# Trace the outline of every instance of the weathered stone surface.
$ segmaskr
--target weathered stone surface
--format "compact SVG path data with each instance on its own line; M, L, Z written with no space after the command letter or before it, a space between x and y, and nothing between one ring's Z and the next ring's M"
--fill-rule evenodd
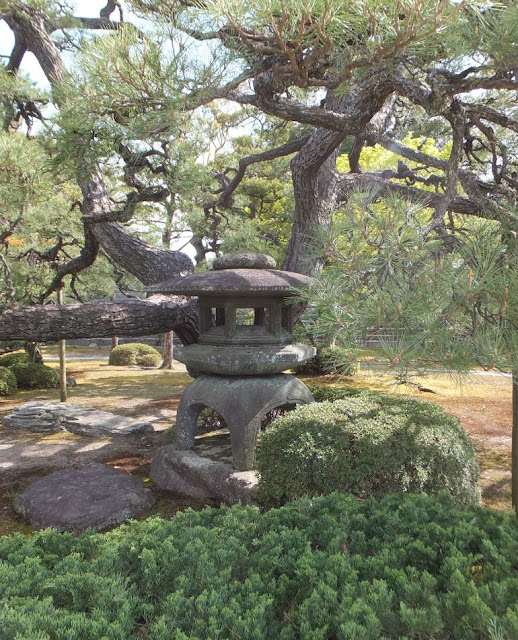
M175 358L190 368L212 374L230 376L249 376L278 374L288 369L292 369L302 362L314 356L316 352L316 348L299 343L282 346L273 346L263 345L258 347L237 345L219 346L197 343L175 349Z
M184 391L178 407L175 440L176 448L182 450L193 449L195 441L195 431L198 417L203 408L209 407L218 412L227 424L230 434L234 467L242 472L254 469L256 444L262 421L271 410L289 405L306 404L314 400L308 388L294 376L283 374L269 376L226 377L217 375L201 375Z
M231 269L275 269L277 265L275 259L271 256L264 254L259 254L251 252L239 252L234 254L220 256L213 261L212 268L214 270Z
M137 420L90 408L79 407L66 403L57 402L53 403L31 402L19 406L4 419L4 424L9 427L20 428L28 431L45 432L53 432L64 430L81 435L90 436L129 435L154 432L150 422Z
M178 450L174 445L169 445L160 450L153 460L150 475L152 482L159 488L183 495L201 499L212 499L219 500L227 504L234 504L238 502L249 504L254 503L256 499L259 477L255 471L237 471L228 464L197 455L195 452Z
M58 471L29 486L25 492L14 499L14 509L28 520L35 529L54 528L60 531L82 532L87 529L101 530L126 520L151 507L155 502L150 490L144 487L141 479L102 464L93 464L81 469Z
M193 274L167 281L148 287L148 292L156 292L192 296L200 296L207 295L220 297L227 296L258 297L286 297L296 295L297 291L308 286L313 282L313 278L298 273L271 269L223 269L225 270L210 271Z

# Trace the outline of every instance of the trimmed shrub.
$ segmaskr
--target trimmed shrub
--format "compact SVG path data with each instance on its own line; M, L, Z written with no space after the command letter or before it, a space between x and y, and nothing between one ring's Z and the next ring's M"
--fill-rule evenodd
M155 354L144 354L139 357L139 366L145 368L156 368L161 362L162 358L159 353L158 361Z
M16 364L24 364L28 363L29 358L27 353L23 351L14 351L0 356L0 367L9 367Z
M35 389L58 388L60 383L59 374L52 368L42 364L16 364L10 367L10 369L16 377L17 384L20 389Z
M78 537L49 530L27 537L22 535L0 538L0 594L0 640L74 639L141 640L253 639L258 640L367 640L413 638L468 640L518 637L518 529L515 516L473 506L462 509L445 494L436 499L425 496L393 496L359 502L350 496L336 495L304 500L261 514L257 508L238 506L184 512L167 521L157 519L135 522L105 534L86 533Z
M315 356L297 366L296 371L297 375L317 376L320 375L335 375L352 376L359 372L359 364L352 353L348 350L341 347L319 347Z
M111 350L109 357L109 365L118 366L129 366L156 367L160 364L162 357L158 351L149 345L141 343L130 343L117 346Z
M4 366L0 366L0 396L4 395L8 395L15 392L17 388L17 383L16 378L13 372L8 368Z
M479 502L479 493L477 485L479 474L472 443L456 419L435 404L404 398L363 393L357 396L331 402L322 402L301 406L277 420L262 434L258 454L258 469L261 475L259 496L265 506L275 506L304 495L318 495L340 490L363 498L371 495L378 496L389 493L424 492L432 495L447 489L459 503Z

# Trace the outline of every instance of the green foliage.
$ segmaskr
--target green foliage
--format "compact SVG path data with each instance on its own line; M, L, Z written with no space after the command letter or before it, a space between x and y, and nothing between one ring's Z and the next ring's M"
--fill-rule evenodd
M445 251L443 242L432 237L425 239L421 231L423 208L396 198L379 198L373 193L354 193L345 208L337 216L326 242L334 262L304 295L312 310L305 329L321 341L335 340L344 347L352 347L363 341L367 335L378 332L390 336L380 344L385 356L393 368L407 369L422 361L436 362L460 372L473 367L509 369L516 354L518 318L518 267L515 231L491 222L467 222L455 238L455 251Z
M362 393L366 393L351 387L332 387L327 384L308 383L307 385L313 395L316 402L319 402L340 400L345 398L358 396ZM377 394L370 392L372 395L376 396Z
M304 500L261 514L257 508L237 506L181 513L168 521L153 519L125 526L103 535L88 533L78 537L49 530L27 537L20 535L0 539L0 640L91 640L132 640L207 639L294 640L435 638L441 640L478 640L494 637L516 638L518 631L518 576L516 570L518 531L514 517L473 506L462 509L445 494L436 499L425 496L391 496L358 502L352 496L336 495Z
M29 358L27 353L24 351L14 351L0 356L0 367L9 367L16 364L21 364L28 363Z
M130 343L117 346L111 350L109 358L109 365L116 366L130 366L155 367L159 365L162 359L161 355L157 350L150 346L142 343Z
M55 370L48 366L41 364L20 363L12 365L10 369L16 377L17 384L20 389L40 389L55 388L59 387L59 375Z
M389 4L376 0L356 0L346 3L336 0L280 0L273 2L269 0L260 0L254 3L252 8L246 3L229 0L213 0L206 4L220 25L227 23L247 27L254 35L254 39L261 37L264 41L289 42L295 59L301 64L306 58L313 59L326 54L340 62L341 68L367 67L384 61L397 59L402 55L417 56L423 62L448 51L451 55L458 47L458 39L454 39L455 32L463 22L461 11L452 3L445 3L439 7L433 0L395 0Z
M403 398L362 393L358 396L332 402L319 402L299 407L274 422L262 435L258 455L258 469L261 475L260 496L263 504L273 506L306 495L317 495L340 491L351 493L363 498L370 495L379 496L389 493L423 492L433 494L447 489L459 503L477 502L479 498L477 483L479 474L472 443L456 419L435 404Z
M153 368L157 367L160 363L162 359L159 353L158 356L158 360L155 353L145 353L138 356L138 362L140 367L147 368Z
M13 341L0 341L0 353L7 353L16 350L23 349L25 345L24 341L11 340Z
M330 375L337 374L345 376L352 376L358 373L359 365L351 351L341 347L324 347L318 346L316 356L297 366L296 371L297 375Z
M0 365L0 395L7 395L11 394L15 392L17 388L17 383L16 378L13 372L8 368L4 366Z

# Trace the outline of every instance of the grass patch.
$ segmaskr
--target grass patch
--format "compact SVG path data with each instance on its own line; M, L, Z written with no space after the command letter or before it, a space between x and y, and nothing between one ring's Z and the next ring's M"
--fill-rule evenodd
M510 475L511 425L511 382L510 377L486 374L466 376L459 378L443 373L429 372L421 376L412 377L412 381L441 394L424 393L412 385L397 385L393 375L385 374L363 362L360 373L350 378L335 376L309 377L302 380L338 387L350 386L360 390L370 390L428 400L438 404L458 418L474 442L478 461L482 471L481 486L484 504L499 509L511 510ZM79 406L88 406L133 417L158 416L160 429L169 429L174 421L173 415L182 392L191 381L183 366L175 362L175 370L144 369L108 366L106 360L74 360L74 356L98 354L101 359L108 354L109 348L69 348L68 374L76 379L78 386L68 389L69 403ZM0 398L0 419L17 405L30 401L59 401L58 389L19 391L15 395ZM178 510L174 503L166 507L167 500L159 498L158 514L163 506L165 514ZM45 437L62 439L69 436L62 433ZM48 366L58 369L58 362L47 361ZM50 355L56 347L48 347L43 352Z

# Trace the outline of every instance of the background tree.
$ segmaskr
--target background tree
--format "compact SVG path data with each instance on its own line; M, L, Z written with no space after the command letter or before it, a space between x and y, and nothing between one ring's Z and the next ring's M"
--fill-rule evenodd
M518 512L518 415L516 411L516 372L518 368L518 256L515 235L494 222L471 220L456 236L455 251L445 252L441 242L426 240L420 232L423 210L397 198L378 200L372 194L356 193L335 219L334 232L327 239L329 252L335 257L305 298L312 303L312 312L306 322L307 329L319 339L352 349L361 348L368 337L381 332L381 351L387 359L387 368L407 382L410 370L420 371L432 366L442 366L454 373L464 374L474 367L513 372L512 490L514 507Z
M165 202L169 195L161 170L160 141L178 139L192 117L221 99L257 114L266 114L278 122L297 123L295 137L240 159L234 176L217 196L204 202L204 215L217 226L233 205L228 199L251 166L290 157L294 209L284 268L315 274L328 261L318 230L329 226L337 204L359 188L375 189L378 195L397 194L427 207L428 216L421 219L423 238L438 240L449 252L465 216L486 217L513 229L512 204L516 195L515 156L517 121L513 100L517 86L515 57L518 16L517 3L439 2L432 0L402 0L383 7L376 1L343 3L331 0L244 3L217 1L203 3L135 0L116 13L116 5L110 2L97 19L77 18L58 4L2 0L0 14L15 36L15 45L3 73L15 79L25 51L33 52L51 83L51 98L58 112L49 131L51 160L67 170L80 189L80 206L66 213L81 226L76 255L55 264L52 281L42 295L51 295L68 275L72 278L92 266L102 252L145 285L190 271L192 262L177 252L156 248L131 232L130 222L145 203ZM193 305L164 299L118 306L116 319L104 306L59 310L60 323L47 322L57 312L51 308L3 310L0 338L35 336L51 338L120 333L175 329L185 342L197 339ZM450 141L446 159L402 143L409 132L425 122L439 141ZM360 162L361 150L376 143L400 156L395 168L363 169ZM7 113L34 113L29 98L7 91L3 103ZM348 170L340 172L336 162L343 145L348 151ZM73 67L65 68L62 52L77 46ZM121 189L119 179L111 179L115 168L134 181ZM142 161L149 179L134 171L135 153ZM138 313L145 307L148 321L135 330ZM138 27L129 24L130 11L139 16ZM73 330L69 323L70 313L78 319ZM129 165L124 149L132 150Z

